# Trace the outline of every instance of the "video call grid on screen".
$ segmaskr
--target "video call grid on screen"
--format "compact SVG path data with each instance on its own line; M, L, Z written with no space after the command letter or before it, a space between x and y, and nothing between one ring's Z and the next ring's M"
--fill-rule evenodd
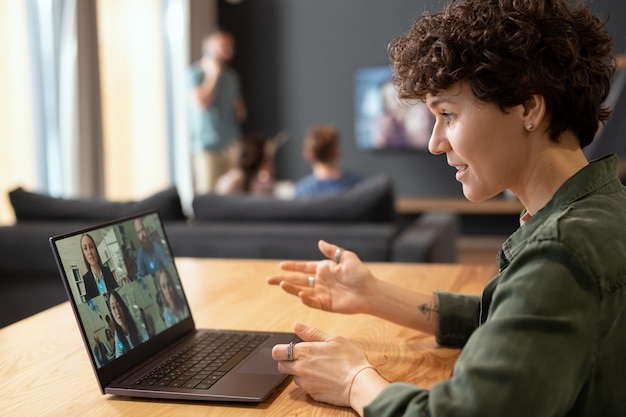
M100 368L126 353L135 347L189 316L189 311L157 212L57 240L55 244L74 301L96 366ZM90 250L92 263L99 256L101 268L100 280L96 281L89 262Z

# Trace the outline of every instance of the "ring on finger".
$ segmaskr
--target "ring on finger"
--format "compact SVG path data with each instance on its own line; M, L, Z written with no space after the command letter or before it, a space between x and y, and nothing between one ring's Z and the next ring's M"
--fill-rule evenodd
M293 356L293 349L295 344L292 340L287 346L287 357L288 361L292 362L295 360Z
M315 276L308 276L308 286L310 287L314 287L315 285Z
M340 259L344 251L344 249L339 247L335 250L333 257L333 259L335 263L339 263L340 261Z

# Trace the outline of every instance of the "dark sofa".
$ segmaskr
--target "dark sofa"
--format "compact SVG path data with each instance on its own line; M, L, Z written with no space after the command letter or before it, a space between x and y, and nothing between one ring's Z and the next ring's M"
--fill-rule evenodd
M185 218L176 188L170 188L138 202L115 202L102 199L60 199L18 188L9 194L16 216L16 224L0 227L0 327L56 304L66 299L48 241L49 237L120 217L153 209L158 210L165 226L172 253L178 257L246 258L283 259L321 259L316 242L323 238L355 252L365 261L422 262L455 262L459 219L450 213L425 213L414 219L400 221L394 210L394 195L391 179L382 175L369 179L339 195L313 199L287 200L267 197L202 195L193 200L193 219Z

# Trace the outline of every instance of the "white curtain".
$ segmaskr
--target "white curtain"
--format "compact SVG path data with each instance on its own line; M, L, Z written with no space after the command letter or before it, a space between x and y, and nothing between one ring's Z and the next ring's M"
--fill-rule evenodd
M180 196L183 208L187 215L193 214L191 204L194 196L189 142L187 109L188 103L187 68L189 60L189 0L164 0L164 17L166 77L168 104L168 139L170 151L170 164L173 180Z
M103 130L98 35L97 2L107 0L28 0L31 54L36 148L40 151L37 156L37 188L56 196L104 196L105 165L103 155ZM190 60L190 44L196 35L190 34L191 20L198 20L203 29L214 26L216 5L214 0L160 0L163 19L164 61L150 65L165 65L166 122L170 180L178 189L185 211L190 214L193 195L187 116L188 101L187 70ZM189 16L195 7L201 7L210 17Z
M31 57L33 85L33 98L35 118L35 137L36 148L41 150L37 156L37 188L57 196L96 195L102 193L101 130L97 62L97 38L96 34L94 0L29 0L29 8ZM80 86L93 86L85 92ZM79 15L82 23L78 25ZM95 44L95 51L91 49Z

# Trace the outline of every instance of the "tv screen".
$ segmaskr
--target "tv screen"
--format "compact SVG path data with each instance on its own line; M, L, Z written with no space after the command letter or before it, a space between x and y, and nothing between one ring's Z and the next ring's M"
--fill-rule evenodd
M354 76L355 108L355 132L357 148L364 150L411 150L422 151L427 150L428 143L434 124L434 117L422 101L411 101L399 99L397 91L392 82L392 71L390 66L362 67L356 71Z

